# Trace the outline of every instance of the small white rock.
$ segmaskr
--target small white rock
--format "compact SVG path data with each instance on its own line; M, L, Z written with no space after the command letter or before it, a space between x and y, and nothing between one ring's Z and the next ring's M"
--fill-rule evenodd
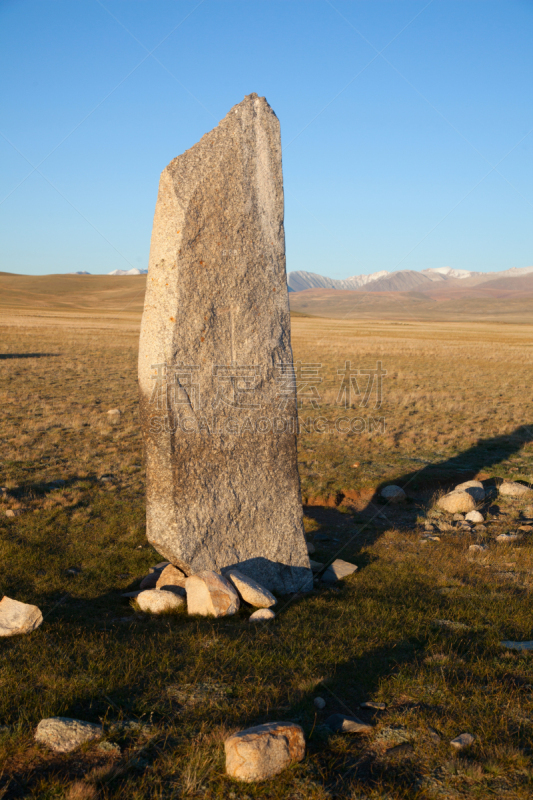
M314 706L319 710L321 710L325 708L326 704L325 700L321 697L317 697L315 698L314 699Z
M4 596L0 603L0 636L4 637L31 632L40 626L43 621L42 613L38 607L34 605L24 603Z
M142 611L149 612L155 614L161 613L169 611L173 611L184 605L185 599L175 592L164 589L148 589L140 593L136 599L138 604Z
M460 750L464 749L472 745L475 740L474 736L468 733L462 733L451 741L450 743L455 749Z
M251 614L248 621L253 623L258 622L271 620L275 618L275 613L269 608L261 608Z
M464 520L474 523L483 523L484 519L483 515L479 511L475 510L467 513Z
M390 485L385 487L381 491L380 496L385 499L393 503L401 502L406 499L406 494L404 490L400 487L396 485Z
M121 412L119 408L115 408L107 411L108 416L120 416L121 414Z
M84 743L102 736L102 726L87 722L64 717L53 717L41 720L37 727L35 734L36 741L50 748L56 752L63 753L70 752Z

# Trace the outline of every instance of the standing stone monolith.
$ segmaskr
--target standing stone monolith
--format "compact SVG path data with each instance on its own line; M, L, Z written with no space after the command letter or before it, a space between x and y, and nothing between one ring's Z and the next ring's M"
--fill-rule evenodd
M312 577L304 535L296 449L297 409L290 332L290 317L286 279L280 130L278 119L264 98L251 93L190 150L173 160L161 175L153 227L139 354L140 403L147 472L147 537L162 556L189 575L206 569L221 572L235 567L269 589L283 593L312 589Z

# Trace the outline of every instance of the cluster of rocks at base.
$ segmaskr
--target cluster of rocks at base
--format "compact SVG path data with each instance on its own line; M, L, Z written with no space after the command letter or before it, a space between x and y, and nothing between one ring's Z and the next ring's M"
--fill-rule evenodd
M224 576L209 570L204 570L188 577L180 570L166 561L153 567L151 573L141 581L140 591L124 593L128 596L135 598L141 610L155 614L178 609L186 604L188 613L194 615L219 617L233 615L238 611L242 599L245 603L259 609L249 617L252 622L274 618L275 614L271 609L277 602L275 596L255 580L235 569L227 570Z
M482 482L477 480L471 480L457 485L454 490L440 498L437 503L438 508L451 513L467 513L475 512L477 504L482 503L486 498L486 493ZM499 494L503 496L516 497L524 497L533 493L533 490L523 484L516 482L504 480L498 488Z

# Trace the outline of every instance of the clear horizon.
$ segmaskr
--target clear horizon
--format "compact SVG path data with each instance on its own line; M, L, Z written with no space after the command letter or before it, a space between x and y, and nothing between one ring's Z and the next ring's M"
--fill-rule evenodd
M249 92L264 95L280 119L283 149L287 272L306 271L336 279L377 272L445 267L490 273L533 265L533 249L530 236L533 174L532 3L479 1L365 2L341 0L246 2L158 2L10 0L0 5L3 121L0 125L0 156L4 178L0 192L1 271L23 274L48 274L84 271L104 275L116 269L146 269L159 175L166 165L210 130Z

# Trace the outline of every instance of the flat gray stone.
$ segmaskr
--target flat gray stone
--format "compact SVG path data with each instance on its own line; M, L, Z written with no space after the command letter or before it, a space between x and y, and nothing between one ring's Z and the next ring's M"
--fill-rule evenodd
M0 636L6 637L14 635L23 634L31 632L40 626L43 621L43 617L40 610L37 606L21 602L4 596L0 603Z
M162 173L154 219L139 355L140 408L147 469L147 538L162 555L189 575L205 570L220 572L234 566L272 591L283 593L312 590L313 582L305 541L296 449L297 411L290 334L290 315L286 278L280 131L278 119L264 98L251 94L231 110L221 122L190 149L172 161Z
M354 573L358 568L357 566L341 559L336 559L325 571L321 578L325 582L335 582Z
M374 727L353 716L349 716L342 714L334 714L327 719L325 725L335 732L362 734L370 733Z
M64 717L53 717L41 720L37 727L35 734L36 741L59 753L65 753L70 752L86 742L102 737L103 730L101 725Z

